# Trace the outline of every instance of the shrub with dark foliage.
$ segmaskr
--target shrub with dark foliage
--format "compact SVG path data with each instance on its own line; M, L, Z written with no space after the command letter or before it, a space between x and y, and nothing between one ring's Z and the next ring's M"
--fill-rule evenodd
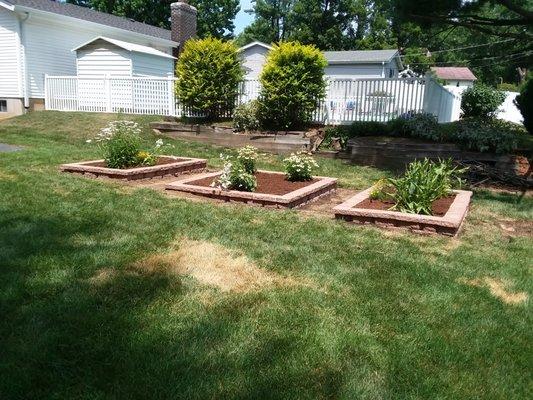
M517 106L521 113L523 118L523 122L525 127L530 134L533 134L533 74L530 74L528 79L522 88L519 95L515 101Z
M463 118L477 117L482 118L490 118L495 117L498 109L505 99L505 94L502 92L491 87L481 84L477 84L467 89L462 93L461 108Z

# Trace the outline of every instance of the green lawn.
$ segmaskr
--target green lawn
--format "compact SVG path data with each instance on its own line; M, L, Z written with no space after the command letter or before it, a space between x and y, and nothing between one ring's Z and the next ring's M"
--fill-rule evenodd
M0 154L0 399L480 399L527 399L533 390L532 315L531 311L533 243L530 229L533 218L533 198L483 191L476 194L461 238L427 237L354 226L324 218L311 218L294 211L276 211L176 199L149 189L135 189L116 182L87 179L58 172L58 164L98 157L95 147L86 143L113 115L42 112L0 122L0 142L23 146L25 151ZM205 283L211 277L184 275L185 267L211 268L194 261L202 251L216 252L215 260L228 268L227 280L245 279L245 286L229 292ZM363 189L386 172L346 165L336 160L322 160L319 174L338 177L342 186ZM221 149L174 140L174 154L206 157L215 166ZM281 170L281 157L264 155L260 166ZM157 118L133 117L144 125ZM147 141L157 139L146 129Z

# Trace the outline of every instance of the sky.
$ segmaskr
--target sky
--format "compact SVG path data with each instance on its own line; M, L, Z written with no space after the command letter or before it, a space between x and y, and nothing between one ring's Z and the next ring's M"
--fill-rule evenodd
M252 8L252 4L251 0L240 0L240 10L236 17L235 22L235 34L238 34L242 32L246 26L250 24L253 20L253 16L244 12L244 10Z

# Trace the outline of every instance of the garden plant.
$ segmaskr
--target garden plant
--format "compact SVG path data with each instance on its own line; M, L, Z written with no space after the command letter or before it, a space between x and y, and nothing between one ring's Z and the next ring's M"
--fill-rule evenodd
M87 139L87 143L96 142L104 158L107 167L120 169L141 166L151 166L156 164L159 153L164 144L162 139L158 139L152 149L147 150L143 148L143 143L141 137L141 128L136 122L124 120L111 121L106 127L101 129L94 139Z
M415 160L409 164L404 175L398 178L391 178L379 181L371 193L371 198L381 200L391 200L394 204L391 209L409 213L431 215L433 202L441 198L446 197L451 195L453 189L458 188L462 185L461 175L467 170L453 165L453 161L450 159L436 162L427 159L421 160Z
M287 180L292 181L306 181L312 179L312 170L319 167L318 163L314 159L311 155L305 152L300 152L296 153L292 153L289 157L284 159L285 170L286 174Z
M238 93L238 86L244 75L237 47L233 42L209 37L209 38L188 40L185 44L176 66L176 94L181 103L192 111L202 114L208 119L212 120L232 113Z
M261 124L267 128L284 129L299 128L309 122L316 107L325 94L326 83L324 79L324 72L327 62L321 51L310 45L303 45L297 42L283 42L274 45L268 56L260 76L261 88L259 100Z

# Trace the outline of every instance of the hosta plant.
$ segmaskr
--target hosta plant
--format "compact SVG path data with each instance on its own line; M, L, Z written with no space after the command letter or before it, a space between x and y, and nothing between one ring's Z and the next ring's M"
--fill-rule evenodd
M312 179L312 171L314 168L318 168L318 164L308 153L304 152L292 153L288 158L284 159L284 162L287 180L292 181L306 181Z

